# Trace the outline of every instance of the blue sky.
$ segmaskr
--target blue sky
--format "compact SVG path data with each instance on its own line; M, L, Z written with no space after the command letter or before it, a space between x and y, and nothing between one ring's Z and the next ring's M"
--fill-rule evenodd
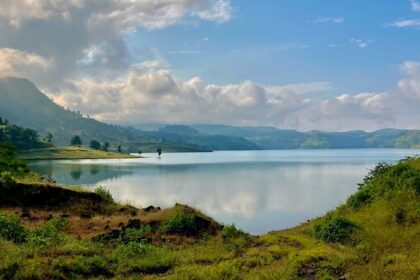
M57 103L106 122L120 124L169 123L213 123L239 125L272 126L289 129L338 131L359 129L368 130L391 128L420 129L420 0L266 0L262 1L240 0L108 0L95 1L81 0L57 1L40 0L24 1L0 1L0 76L17 76L30 79Z
M346 1L295 0L283 1L274 0L258 1L232 1L233 18L227 23L199 22L181 24L160 30L145 30L141 28L126 38L133 53L144 47L157 49L163 55L177 75L186 79L196 76L203 78L206 82L219 84L238 83L244 80L250 80L265 85L322 81L329 81L333 87L332 92L358 93L364 91L380 91L393 87L400 77L400 64L407 60L420 60L420 33L418 29L412 28L401 29L386 26L398 19L419 17L420 13L411 10L409 1L358 0ZM367 42L368 46L361 48L351 39Z

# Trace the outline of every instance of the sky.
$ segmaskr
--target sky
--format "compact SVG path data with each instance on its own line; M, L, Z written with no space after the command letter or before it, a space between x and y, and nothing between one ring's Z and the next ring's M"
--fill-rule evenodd
M420 129L420 0L384 0L267 0L263 1L237 0L109 0L98 1L78 0L0 0L0 76L14 76L28 78L60 105L110 123L134 125L148 123L213 123L238 125L269 126L306 131L311 130L339 131L360 129L369 131L384 128Z

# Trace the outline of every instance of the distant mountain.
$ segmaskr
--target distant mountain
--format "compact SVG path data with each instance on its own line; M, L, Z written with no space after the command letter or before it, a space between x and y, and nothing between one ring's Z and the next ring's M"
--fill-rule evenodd
M279 129L272 127L256 127L248 126L242 127L225 125L201 124L189 125L189 128L195 130L195 135L208 136L212 136L237 137L249 144L253 144L256 149L316 149L323 148L327 149L366 148L420 148L420 130L383 129L372 132L357 131L337 132L325 132L319 131L301 132L294 130ZM144 127L151 131L166 130L167 125L163 124L155 124L151 125L138 125L139 129ZM183 140L183 135L180 129L178 137ZM190 135L184 134L184 138L191 137ZM186 127L182 129L186 132Z
M249 141L254 143L263 149L273 149L324 148L330 148L335 149L344 148L420 148L420 130L383 129L372 132L357 131L337 132L324 132L320 131L302 132L291 130L284 130L271 127L240 127L221 125L213 125L202 124L190 126L200 132L215 135L233 135L243 137Z
M80 135L85 145L89 145L89 141L94 140L111 143L111 149L116 149L116 146L121 145L124 151L136 152L140 149L145 152L150 151L155 151L158 146L163 148L164 151L198 151L203 150L198 147L185 142L179 143L173 143L146 133L138 129L129 128L120 126L107 124L90 118L84 117L79 113L64 109L52 101L45 95L31 82L25 79L15 78L7 77L9 78L0 78L0 117L8 120L12 123L17 125L27 127L36 130L42 137L50 133L53 135L53 143L57 145L69 145L71 138L75 135Z
M200 133L195 129L188 126L182 125L167 125L157 130L159 131L154 134L174 142L185 141L191 144L199 146L205 148L213 150L253 150L260 149L260 147L254 143L242 137L229 135L212 135Z

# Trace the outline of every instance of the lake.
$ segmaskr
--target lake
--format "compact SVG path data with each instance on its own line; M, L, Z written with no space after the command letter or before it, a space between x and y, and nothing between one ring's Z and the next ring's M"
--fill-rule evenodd
M81 185L93 190L96 186L102 186L110 190L115 199L141 207L153 206L169 207L177 203L189 204L225 224L233 223L247 232L258 234L273 230L287 228L323 214L327 211L345 202L347 197L357 190L357 185L374 165L380 162L394 162L410 155L420 154L420 150L376 149L350 149L346 150L288 150L266 151L224 151L209 153L179 153L163 154L159 160L155 154L144 154L145 158L110 160L68 160L38 161L30 163L30 168L39 173L49 175L59 183L70 185Z

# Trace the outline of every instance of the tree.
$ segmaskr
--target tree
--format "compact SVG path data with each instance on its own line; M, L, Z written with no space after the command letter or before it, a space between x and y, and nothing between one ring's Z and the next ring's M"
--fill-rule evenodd
M72 137L71 141L71 145L74 146L79 146L79 148L82 144L82 141L79 135L76 135Z
M162 153L162 149L159 147L158 149L157 147L157 152L159 157L160 157Z
M101 146L100 142L99 142L95 140L91 140L90 143L90 148L95 150L99 150L101 147Z
M121 147L119 144L117 151L118 149L119 154L120 153L122 152Z
M141 149L140 151L139 149L138 154L141 155L142 153Z
M107 152L109 148L110 144L108 142L104 142L106 143L103 143L102 148L102 150Z
M46 140L48 143L52 143L53 138L53 134L49 132L48 132L46 136Z

